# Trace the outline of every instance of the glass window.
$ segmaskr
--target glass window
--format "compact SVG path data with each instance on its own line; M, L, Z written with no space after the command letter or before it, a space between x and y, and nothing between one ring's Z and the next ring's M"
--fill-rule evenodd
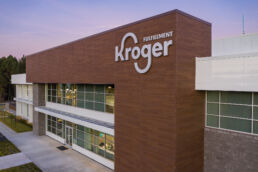
M257 120L258 120L258 107L255 107L254 105L253 110L253 118Z
M86 100L89 101L94 101L94 93L88 93L87 91L86 96Z
M207 115L207 120L206 118L207 122L207 125L213 127L219 127L219 116L211 115Z
M87 84L86 87L86 92L94 92L94 86L90 84Z
M207 113L210 114L219 115L219 104L215 103L208 103L207 106Z
M114 160L114 149L115 151L114 142L114 137L110 135L106 134L106 141L105 150L106 148L105 152L106 150L105 155L105 157L111 160Z
M208 126L238 131L251 133L255 133L257 128L256 128L254 119L258 119L258 107L252 106L252 100L254 100L254 104L258 102L258 93L244 92L229 92L207 91L207 100L206 124ZM253 125L253 131L252 128L252 123ZM253 115L253 120L252 118Z
M250 106L233 105L225 104L221 104L220 106L221 112L220 114L224 116L230 116L234 117L249 118L249 120L252 116L252 107Z
M58 136L63 138L66 139L65 130L65 125L69 126L73 128L73 134L72 143L77 145L84 149L88 150L106 158L112 160L114 160L114 148L115 150L114 143L114 137L112 136L99 131L88 128L81 125L78 125L68 121L62 120L62 119L51 116L48 115L46 121L47 119L47 130Z
M104 93L104 89L105 91L104 86L105 85L96 85L95 87L95 91L98 93Z
M77 100L84 100L84 92L79 92L78 90L77 95Z
M253 132L256 134L258 134L258 121L253 121Z
M95 110L104 112L105 109L103 108L105 108L104 103L95 103Z
M114 113L114 85L105 85L97 84L99 85L89 84L48 84L48 91L47 100L50 102L57 103L74 106L94 110L111 113Z
M219 92L217 91L208 91L207 94L207 101L210 102L219 102Z
M85 106L84 105L84 101L78 100L77 101L77 107L84 108Z
M95 101L98 102L103 102L104 104L105 97L103 93L95 93Z
M232 118L225 117L221 117L220 120L220 124L221 128L229 129L239 131L245 132L249 132L250 134L251 130L251 120L247 120Z
M250 104L251 106L252 102L252 93L244 92L221 92L221 101L222 103L226 103L243 104Z
M105 105L106 107L105 108L105 112L114 113L114 106L111 106L107 104Z
M86 101L85 105L87 109L94 109L93 106L93 102L88 102Z

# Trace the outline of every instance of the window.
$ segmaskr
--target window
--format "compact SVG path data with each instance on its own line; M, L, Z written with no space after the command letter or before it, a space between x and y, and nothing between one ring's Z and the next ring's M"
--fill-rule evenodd
M58 136L63 138L65 137L64 132L64 120L63 120L59 118L53 117L54 116L47 115L47 131L52 133Z
M258 93L244 92L228 92L208 91L206 97L206 126L219 128L237 131L249 133L258 134Z
M51 102L69 105L71 106L75 106L80 108L84 108L103 112L114 113L114 85L104 85L98 84L100 85L88 84L48 84L48 90L47 99L50 103Z
M77 145L84 149L88 150L106 158L110 160L114 161L114 149L115 151L114 142L114 137L110 135L90 128L80 125L58 118L48 115L47 116L47 131L65 139L65 126L68 126L73 128L73 137L72 142Z
M81 147L88 150L93 152L97 154L113 161L114 159L114 137L112 136L96 130L79 125L74 124L74 133L74 139L72 139L77 141L72 143L75 144L76 144Z

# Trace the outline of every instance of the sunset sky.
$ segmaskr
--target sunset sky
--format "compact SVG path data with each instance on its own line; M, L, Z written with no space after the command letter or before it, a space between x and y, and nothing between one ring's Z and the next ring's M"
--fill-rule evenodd
M252 33L258 32L258 0L179 0L119 0L36 0L0 0L0 57L11 54L19 58L23 55L28 55L40 51L97 33L122 25L175 9L178 9L212 23L212 38L215 39L240 35L242 32L242 16L245 15L245 33Z

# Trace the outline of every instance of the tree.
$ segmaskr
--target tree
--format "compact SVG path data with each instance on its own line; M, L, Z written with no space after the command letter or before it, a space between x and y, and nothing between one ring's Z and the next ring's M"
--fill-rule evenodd
M5 57L0 58L0 98L4 98L2 99L11 101L14 96L14 87L11 83L11 76L12 74L25 73L26 71L26 59L24 56L19 60L18 60L14 57L11 55L10 54L7 58Z

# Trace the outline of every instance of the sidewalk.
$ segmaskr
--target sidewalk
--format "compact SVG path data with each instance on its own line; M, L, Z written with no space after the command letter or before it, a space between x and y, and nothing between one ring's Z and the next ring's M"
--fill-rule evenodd
M13 167L18 166L29 163L32 161L30 160L22 153L17 153L15 154L8 155L6 156L0 157L0 170L9 168Z
M47 136L37 136L32 133L33 132L16 133L0 122L0 131L3 135L20 149L24 155L45 172L61 172L59 171L66 172L111 172L113 171L81 154L69 148L68 150L62 151L59 150L55 147L61 146L62 144L52 139Z

